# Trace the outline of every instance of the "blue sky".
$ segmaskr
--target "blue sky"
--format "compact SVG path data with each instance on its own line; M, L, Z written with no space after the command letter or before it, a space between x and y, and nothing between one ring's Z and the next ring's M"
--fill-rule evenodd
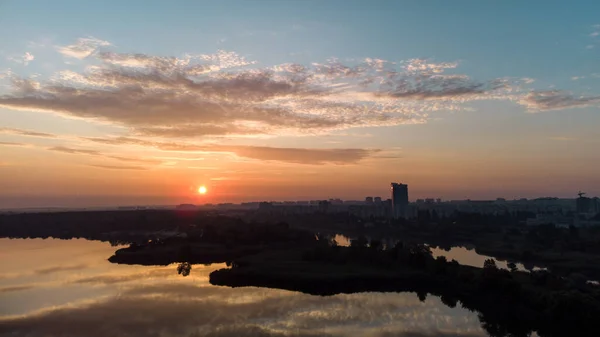
M214 200L258 198L352 197L386 192L390 180L402 180L414 186L412 195L453 198L530 197L549 194L571 197L579 189L600 195L600 180L591 168L598 167L600 83L600 2L591 1L172 1L83 2L79 1L1 1L0 6L0 118L3 180L6 200L53 194L57 183L68 183L63 195L103 196L114 191L70 172L86 172L121 185L130 169L143 177L129 182L131 196L187 195L183 191L199 184L210 185ZM207 97L207 91L187 98L191 108L182 113L181 101L164 99L189 93L180 87L156 88L156 82L123 82L100 88L98 72L110 72L111 79L131 73L158 74L173 84L183 66L220 64L209 73L184 76L202 87L223 86L227 96ZM144 89L144 105L164 93L153 118L136 100L103 108L102 103L134 85ZM240 108L240 115L201 110L199 99ZM203 156L207 167L218 167L219 174L194 171L188 163L191 157ZM35 169L42 159L49 169L34 183L16 177L18 172L40 173ZM145 60L177 60L177 66L162 74L156 63L139 65L141 54ZM293 191L300 179L307 186L325 186L325 196L311 187L292 195L275 187L288 186ZM291 93L272 92L294 83L297 75L311 76ZM77 97L54 91L55 85L90 90ZM368 69L358 75L323 74L334 69ZM361 172L387 172L379 177L362 177ZM393 73L392 87L377 85ZM292 64L307 67L300 72L281 67ZM289 179L275 178L281 170L291 173ZM262 109L248 119L248 108ZM117 144L115 137L136 138ZM262 194L255 190L266 185L272 187ZM45 132L46 137L22 131ZM237 79L222 77L235 72ZM281 118L293 118L288 125ZM60 180L57 172L66 172Z

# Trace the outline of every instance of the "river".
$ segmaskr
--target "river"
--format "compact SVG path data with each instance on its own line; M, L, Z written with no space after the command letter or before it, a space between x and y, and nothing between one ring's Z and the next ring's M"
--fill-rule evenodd
M225 265L193 265L191 274L185 278L177 274L175 265L160 267L131 266L110 264L107 259L118 248L102 242L81 240L31 239L0 239L0 335L5 336L206 336L374 336L488 336L481 327L476 313L460 307L451 308L444 305L438 297L428 296L422 303L414 293L375 293L343 294L327 297L313 296L295 292L262 288L234 288L213 286L208 283L208 276L210 272Z

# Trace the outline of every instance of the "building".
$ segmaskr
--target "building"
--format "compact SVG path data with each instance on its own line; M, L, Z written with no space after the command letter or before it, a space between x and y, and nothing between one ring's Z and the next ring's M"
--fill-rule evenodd
M577 213L589 213L593 211L593 199L586 197L583 196L582 192L579 197L576 201L576 205Z
M392 207L392 213L394 218L405 217L409 203L408 198L408 185L406 184L391 182Z
M368 204L373 204L374 200L373 201L373 197L369 197L371 196L365 198L365 203Z

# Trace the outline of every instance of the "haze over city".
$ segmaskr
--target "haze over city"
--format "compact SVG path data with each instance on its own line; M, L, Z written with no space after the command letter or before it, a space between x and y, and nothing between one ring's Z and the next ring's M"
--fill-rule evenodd
M389 182L398 181L411 185L410 198L479 199L552 197L575 198L578 190L600 196L600 132L599 3L595 1L561 2L536 2L408 1L237 1L121 2L106 6L101 2L47 2L4 1L0 3L0 207L89 206L140 204L214 203L269 200L360 199L367 195L389 197Z

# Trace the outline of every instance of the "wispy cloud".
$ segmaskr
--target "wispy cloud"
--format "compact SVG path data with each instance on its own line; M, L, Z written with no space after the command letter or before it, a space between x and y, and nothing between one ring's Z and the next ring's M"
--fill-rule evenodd
M21 291L28 290L34 288L34 286L30 285L17 285L19 286L14 286L0 287L0 294L5 293Z
M592 28L593 30L589 35L594 41L595 44L589 44L586 47L586 49L591 49L595 48L595 45L597 43L597 39L600 35L600 25L596 24L597 25L592 25Z
M56 138L56 135L48 133L40 132L29 130L14 128L0 128L0 133L5 134L9 134L25 136L37 137L46 138Z
M458 62L433 62L424 58L397 62L369 58L347 65L333 58L325 63L302 64L286 64L265 68L233 52L222 51L208 55L185 55L181 57L162 57L143 54L125 54L98 50L109 42L89 38L78 40L75 44L59 48L62 53L71 57L92 57L100 63L82 72L65 71L57 73L52 80L40 83L28 79L12 78L13 94L0 98L0 106L5 108L44 111L90 119L102 120L130 127L135 134L162 137L189 137L241 135L315 134L356 127L421 123L427 120L428 114L434 111L460 109L463 102L486 99L516 99L515 94L524 85L531 83L523 79L494 79L486 81L476 81L463 74L447 74L457 70Z
M115 170L147 170L147 168L146 167L136 166L124 166L114 165L96 164L92 164L88 165L88 166L97 168Z
M82 155L115 160L126 162L144 164L150 164L154 165L162 163L164 162L162 160L154 158L147 158L131 157L120 155L105 153L97 150L77 148L62 146L45 147L24 143L0 141L0 146L36 147L55 152L78 155ZM48 138L57 138L57 135L46 133L42 133L19 129L0 129L0 133L4 132L6 133ZM69 137L64 138L69 140Z
M58 146L54 147L48 148L48 150L53 151L71 154L76 154L95 155L100 155L102 154L98 151L94 150L81 149L77 149L62 146Z
M65 56L73 58L83 59L91 55L102 47L110 46L111 44L107 41L102 40L92 37L86 38L80 38L73 44L65 46L58 46L57 49L58 52Z
M432 112L465 109L465 103L480 100L500 99L516 102L530 111L544 111L597 105L600 101L598 96L582 96L559 90L535 91L528 87L535 81L529 78L498 78L486 80L476 80L459 72L460 64L456 62L436 62L426 59L413 59L395 62L372 58L345 63L333 58L324 63L300 64L282 64L270 67L258 67L257 63L233 52L219 50L216 54L184 55L178 58L107 51L102 48L112 46L109 42L94 38L83 38L70 45L57 48L64 56L93 59L94 65L81 72L61 71L45 82L9 75L12 91L9 95L0 96L0 107L16 110L34 110L111 123L129 128L129 136L113 138L95 137L86 140L109 145L131 145L156 148L165 151L185 151L230 153L243 158L312 164L333 163L354 163L374 155L379 150L363 149L320 149L206 145L181 142L181 138L326 134L350 128L394 125L427 122ZM150 162L145 160L105 154L93 150L59 147L49 149L64 153L99 156L126 162ZM0 132L41 137L50 136L40 132L3 128ZM163 141L168 138L179 139L175 142ZM162 141L146 140L151 137Z
M355 163L379 153L382 150L376 149L330 149L308 148L284 148L257 146L235 145L195 144L186 143L158 142L126 137L107 138L87 137L83 140L105 144L116 145L136 145L152 147L165 151L188 152L203 152L230 153L239 157L267 161L276 161L314 165L330 163L331 164L350 164Z
M56 273L64 271L68 271L81 270L87 268L87 265L83 264L77 264L75 265L70 265L56 266L38 269L34 271L34 273L40 275L44 275Z
M16 142L12 142L0 141L0 146L23 146L23 147L28 145L28 144Z
M16 56L10 56L6 58L9 60L27 66L29 63L35 59L35 57L32 53L28 52L26 52L22 55Z
M138 281L147 279L151 277L164 277L168 276L173 275L172 269L160 269L150 270L146 272L127 274L103 274L80 278L71 282L77 284L95 284L108 285L120 283L124 283L134 281Z
M551 90L547 91L538 91L532 92L527 95L520 102L531 111L544 111L574 108L579 108L593 106L600 104L600 96L578 96L566 91Z
M105 154L97 150L83 149L72 148L63 146L57 146L48 148L48 150L52 151L65 153L70 154L86 155L95 156L111 159L127 162L143 163L150 164L158 164L162 162L160 160L144 158L128 157L120 155Z

